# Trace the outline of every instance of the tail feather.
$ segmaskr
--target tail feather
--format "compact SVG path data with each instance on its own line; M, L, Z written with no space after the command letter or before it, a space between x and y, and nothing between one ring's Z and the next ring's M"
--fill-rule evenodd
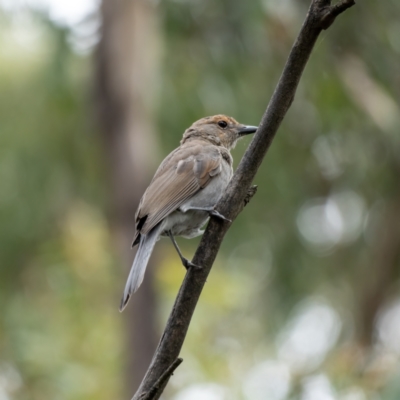
M127 280L120 306L119 310L121 313L126 306L132 294L138 289L141 284L143 280L146 268L156 242L158 239L161 229L161 223L160 223L152 229L147 235L140 235L140 240L137 252Z

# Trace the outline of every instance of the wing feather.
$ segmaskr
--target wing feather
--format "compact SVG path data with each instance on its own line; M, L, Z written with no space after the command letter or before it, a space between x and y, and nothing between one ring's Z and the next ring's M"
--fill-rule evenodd
M188 185L181 191L176 193L174 197L169 202L165 201L159 204L159 208L157 212L149 217L146 223L150 226L154 226L172 212L176 210L183 202L197 192L200 188L197 182L193 181ZM146 225L144 229L149 229Z
M178 208L186 201L207 185L211 180L221 172L221 163L223 159L220 152L216 146L195 142L184 147L180 147L169 155L162 163L141 200L136 217L136 229L141 233L146 234L163 219ZM147 218L140 228L138 225L147 215Z

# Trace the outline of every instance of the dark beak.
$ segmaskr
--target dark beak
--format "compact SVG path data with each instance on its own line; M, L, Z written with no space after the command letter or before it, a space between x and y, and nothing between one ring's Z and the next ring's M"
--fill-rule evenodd
M257 131L258 127L256 126L243 126L239 128L238 132L239 136L242 136L254 133Z

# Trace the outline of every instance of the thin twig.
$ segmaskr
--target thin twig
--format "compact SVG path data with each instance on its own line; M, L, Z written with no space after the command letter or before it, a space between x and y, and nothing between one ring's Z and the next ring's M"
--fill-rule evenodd
M354 5L355 5L355 0L343 0L338 3L332 6L329 6L326 13L322 19L321 24L322 22L322 29L327 30L334 21L336 17Z

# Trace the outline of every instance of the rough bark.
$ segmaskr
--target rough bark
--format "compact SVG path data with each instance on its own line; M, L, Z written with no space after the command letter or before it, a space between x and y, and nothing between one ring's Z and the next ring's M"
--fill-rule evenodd
M157 72L159 31L155 11L152 4L146 0L103 0L101 7L102 21L102 34L95 61L96 75L95 87L98 119L102 127L110 181L109 189L111 214L110 220L118 257L126 272L121 275L121 294L123 290L124 281L134 256L131 246L134 228L134 214L141 196L155 166L153 165L157 149L154 127L152 123L155 119L151 105L155 103L154 98L157 89L156 82ZM124 318L126 347L126 391L131 393L137 389L145 373L157 344L157 336L155 308L156 301L153 286L152 272L154 268L150 265L144 284L135 297L135 302L120 316ZM118 300L114 306L118 309Z
M297 86L315 43L321 31L328 28L339 14L355 4L354 0L344 0L332 6L330 0L313 0L299 35L292 49L279 82L260 124L259 128L238 167L226 191L216 207L218 211L233 221L241 210L250 186L265 155L281 123L293 100ZM158 399L168 381L165 381L156 392L153 387L159 379L177 359L185 338L196 305L213 263L219 250L223 238L230 226L229 222L211 219L193 259L194 264L202 266L202 269L190 269L187 273L180 289L165 329L151 364L139 389L134 396L132 400L140 400L144 395L148 399Z

